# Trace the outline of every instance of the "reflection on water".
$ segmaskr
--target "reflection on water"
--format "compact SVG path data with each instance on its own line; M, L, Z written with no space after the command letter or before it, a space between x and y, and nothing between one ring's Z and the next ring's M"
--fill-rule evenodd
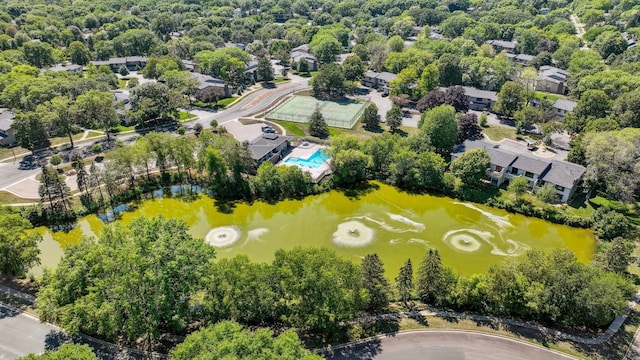
M376 184L376 189L352 198L336 191L299 200L288 200L273 204L260 202L235 204L232 212L219 212L214 200L203 195L182 200L178 195L193 190L173 186L162 199L155 192L152 199L140 201L129 207L117 207L104 214L85 217L68 232L39 228L45 236L43 247L43 266L55 266L60 258L60 246L77 242L81 235L99 234L106 222L116 220L126 223L139 216L161 216L185 220L192 235L204 239L217 248L217 257L231 257L242 253L257 261L271 261L276 248L290 249L296 246L322 246L332 248L339 254L358 262L368 253L377 253L384 262L388 277L393 278L407 257L417 264L429 248L437 248L445 264L462 273L484 272L492 265L508 257L518 255L531 248L547 250L560 247L571 248L581 261L589 261L593 255L596 240L589 230L571 228L475 204L461 202L445 197L408 194L382 184Z

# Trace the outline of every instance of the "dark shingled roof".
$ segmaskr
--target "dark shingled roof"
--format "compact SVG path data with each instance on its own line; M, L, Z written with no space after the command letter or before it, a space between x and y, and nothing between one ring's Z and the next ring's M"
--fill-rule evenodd
M481 148L485 149L489 155L491 159L492 164L500 166L505 168L509 166L516 160L517 156L513 154L500 149L499 144L492 144L482 141L465 141L464 143L457 146L453 151L453 155L459 155L468 150L474 149Z
M15 115L13 111L7 108L0 108L0 130L7 131L10 129L14 119Z
M502 148L500 143L495 143L481 139L470 139L457 146L451 155L458 156L467 150L481 148L485 149L491 158L491 163L505 168L509 166L525 171L528 171L538 175L541 180L568 188L572 188L583 175L586 169L580 165L563 161L535 157L525 152L519 153L510 149Z
M287 136L276 134L263 134L250 142L249 146L249 150L251 154L253 159L258 160L269 153L274 149L286 142L291 140L293 138L291 136Z
M519 154L515 162L511 164L512 167L537 174L541 174L549 167L550 163L549 161L529 156L523 154Z
M582 166L568 162L552 160L552 165L547 173L543 174L542 179L547 182L569 188L573 187L576 180L581 178L586 169Z

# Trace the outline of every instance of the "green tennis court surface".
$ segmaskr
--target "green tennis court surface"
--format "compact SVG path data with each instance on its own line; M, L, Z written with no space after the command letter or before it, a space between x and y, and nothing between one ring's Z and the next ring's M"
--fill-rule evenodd
M328 125L333 127L348 128L352 127L365 109L367 103L347 100L339 101L319 100L313 97L307 96L294 96L285 102L277 108L266 115L266 118L270 120L279 120L303 123L308 122L317 105L318 105L323 116Z

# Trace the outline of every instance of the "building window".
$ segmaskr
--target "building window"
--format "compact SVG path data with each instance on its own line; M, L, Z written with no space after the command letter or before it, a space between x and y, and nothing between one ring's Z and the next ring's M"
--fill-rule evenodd
M534 177L534 174L530 172L526 171L528 172L525 172L525 177L532 178Z
M512 167L511 172L512 175L517 175L518 173L518 169L514 167Z
M495 167L495 171L498 172L502 171L503 168L500 166L496 165Z
M555 185L555 188L557 191L564 192L565 188L564 187L559 185Z

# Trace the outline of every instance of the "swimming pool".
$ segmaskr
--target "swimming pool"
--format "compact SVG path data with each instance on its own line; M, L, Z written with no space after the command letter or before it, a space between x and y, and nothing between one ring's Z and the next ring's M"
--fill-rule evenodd
M328 160L331 158L321 149L316 150L309 158L290 157L285 159L285 163L289 165L297 165L303 167L318 168Z

